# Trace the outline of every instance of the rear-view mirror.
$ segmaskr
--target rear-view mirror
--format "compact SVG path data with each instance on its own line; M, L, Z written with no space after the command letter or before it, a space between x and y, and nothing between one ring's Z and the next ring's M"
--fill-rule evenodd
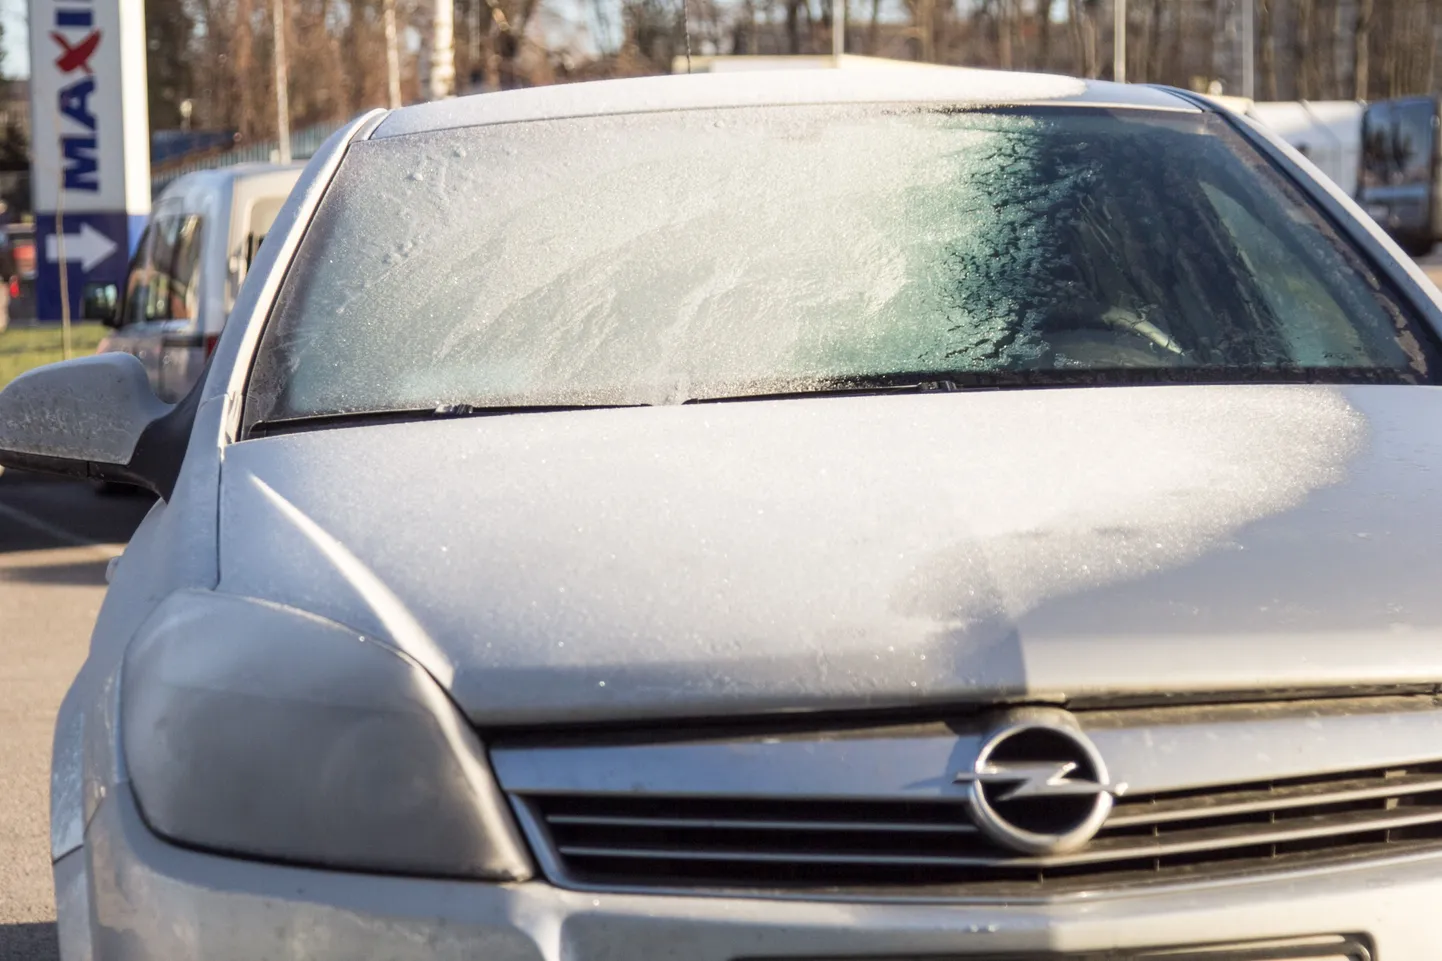
M87 321L98 321L108 327L118 327L119 311L118 286L112 283L87 283L82 287L81 304L81 319Z
M47 365L20 375L0 392L0 467L93 478L157 489L144 464L137 463L137 450L147 429L172 408L155 397L141 361L128 353L108 353Z

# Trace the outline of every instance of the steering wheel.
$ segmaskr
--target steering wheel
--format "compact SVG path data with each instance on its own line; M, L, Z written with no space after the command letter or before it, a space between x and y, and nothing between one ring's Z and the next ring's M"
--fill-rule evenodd
M1168 367L1183 366L1188 363L1188 353L1176 341L1137 311L1118 307L1111 307L1100 314L1083 317L1070 312L1058 323L1048 324L1045 339L1055 362L1064 359L1065 365L1083 368Z

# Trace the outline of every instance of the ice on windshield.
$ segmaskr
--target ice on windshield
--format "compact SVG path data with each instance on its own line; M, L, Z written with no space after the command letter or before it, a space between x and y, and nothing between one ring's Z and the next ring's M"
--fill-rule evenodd
M1425 363L1396 306L1357 276L1340 241L1289 189L1269 181L1205 117L1105 110L959 112L909 106L707 110L522 123L412 135L355 145L308 236L262 355L257 392L270 398L267 416L457 404L662 403L897 372L1160 369L1375 368L1415 377ZM1239 229L1238 207L1255 222Z

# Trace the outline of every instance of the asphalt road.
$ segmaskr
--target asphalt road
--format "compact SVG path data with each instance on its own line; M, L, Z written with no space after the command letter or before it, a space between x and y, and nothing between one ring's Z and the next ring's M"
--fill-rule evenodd
M57 958L48 834L48 774L50 745L55 713L67 687L85 657L90 631L103 595L107 561L118 554L151 503L140 496L100 496L87 485L7 472L0 475L0 961L52 961Z

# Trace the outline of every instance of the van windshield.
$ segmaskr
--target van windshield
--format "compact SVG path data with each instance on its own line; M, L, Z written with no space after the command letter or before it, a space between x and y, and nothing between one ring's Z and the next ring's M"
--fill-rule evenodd
M1430 382L1435 375L1431 333L1302 193L1214 114L1117 108L1036 107L981 111L883 104L696 110L542 121L407 135L352 145L300 248L262 342L247 402L247 421L459 405L655 404L943 378L961 384L1325 381Z

